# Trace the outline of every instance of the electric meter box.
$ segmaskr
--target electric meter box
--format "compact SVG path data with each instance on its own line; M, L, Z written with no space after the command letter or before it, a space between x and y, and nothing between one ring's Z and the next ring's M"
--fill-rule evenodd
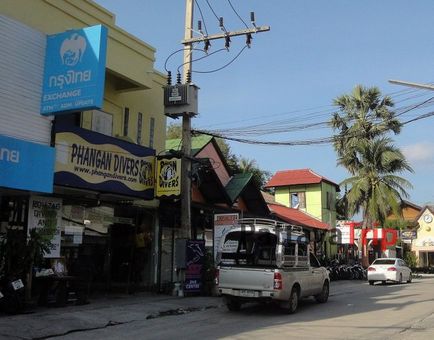
M180 84L165 86L164 89L164 97L165 115L172 117L176 117L181 116L184 114L188 114L193 116L198 114L198 93L199 87L193 84Z

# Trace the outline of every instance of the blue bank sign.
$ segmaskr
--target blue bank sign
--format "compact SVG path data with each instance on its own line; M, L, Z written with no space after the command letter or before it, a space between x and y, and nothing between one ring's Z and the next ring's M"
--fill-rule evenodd
M83 110L97 108L102 108L104 89L107 39L107 30L102 24L78 30L71 30L61 33L47 36L44 76L41 103L41 114L46 115L69 112L75 110Z
M0 187L4 187L39 192L52 193L53 189L53 184L55 157L55 150L51 147L24 141L0 135Z

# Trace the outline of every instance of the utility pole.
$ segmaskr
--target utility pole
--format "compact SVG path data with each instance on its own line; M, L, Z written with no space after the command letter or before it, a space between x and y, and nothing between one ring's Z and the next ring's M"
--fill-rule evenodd
M184 112L182 118L182 150L181 173L181 229L187 239L192 239L191 217L191 160L191 114L188 112ZM186 0L185 25L184 39L191 39L193 36L193 20L194 0ZM191 74L192 66L192 44L187 44L184 49L183 68L183 82L187 83Z
M251 20L253 28L229 32L223 27L223 18L220 18L220 26L224 33L209 35L204 35L193 38L193 22L194 0L186 0L184 40L181 42L184 46L183 71L183 81L185 85L191 81L193 53L193 43L197 43L201 42L205 43L205 51L210 45L209 40L225 39L225 46L229 49L230 37L244 35L247 37L246 43L250 46L252 34L271 30L269 26L256 27L253 11L251 14ZM182 117L182 148L181 191L181 227L183 235L188 238L192 238L191 213L191 119L195 113L187 112L183 112Z

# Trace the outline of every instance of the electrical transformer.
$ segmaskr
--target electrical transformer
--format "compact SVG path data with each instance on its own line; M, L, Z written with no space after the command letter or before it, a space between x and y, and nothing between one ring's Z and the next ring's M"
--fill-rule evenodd
M187 114L191 116L194 116L198 114L198 93L199 87L190 83L185 84L181 84L169 85L164 87L164 95L165 115L174 118Z

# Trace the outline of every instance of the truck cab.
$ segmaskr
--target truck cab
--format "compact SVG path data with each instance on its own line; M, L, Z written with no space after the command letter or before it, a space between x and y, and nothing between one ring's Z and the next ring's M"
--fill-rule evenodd
M217 256L218 268L218 290L224 298L229 310L238 310L244 302L273 302L277 303L292 313L297 309L299 299L313 295L318 302L326 302L329 294L329 278L326 269L321 267L315 256L310 252L309 243L301 227L290 225L272 220L256 219L241 219L222 237Z

